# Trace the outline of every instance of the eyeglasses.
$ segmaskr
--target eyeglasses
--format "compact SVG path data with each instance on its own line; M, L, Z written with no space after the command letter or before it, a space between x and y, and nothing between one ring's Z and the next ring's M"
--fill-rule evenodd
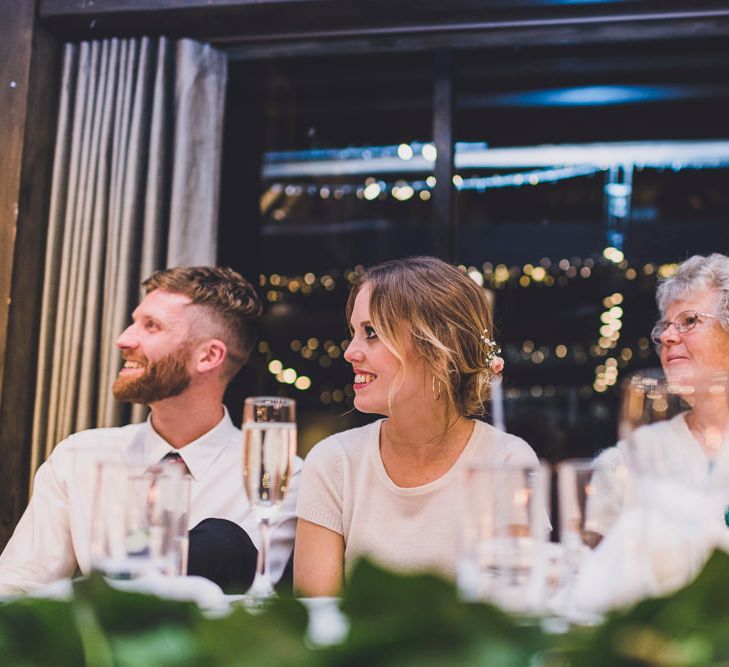
M661 344L661 336L672 324L677 332L683 334L688 332L695 328L702 318L718 319L716 316L696 311L683 311L676 316L673 321L658 321L651 332L650 336L653 342L657 345Z

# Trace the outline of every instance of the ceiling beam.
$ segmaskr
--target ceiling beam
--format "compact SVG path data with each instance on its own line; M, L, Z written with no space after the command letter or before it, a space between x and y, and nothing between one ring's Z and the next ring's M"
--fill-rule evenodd
M371 52L373 45L381 52L511 46L520 44L575 44L610 41L720 36L729 35L729 8L720 1L591 0L556 2L549 0L432 0L368 0L366 12L360 0L39 0L39 17L58 36L69 40L145 33L195 37L227 47L234 58L250 60L271 57Z

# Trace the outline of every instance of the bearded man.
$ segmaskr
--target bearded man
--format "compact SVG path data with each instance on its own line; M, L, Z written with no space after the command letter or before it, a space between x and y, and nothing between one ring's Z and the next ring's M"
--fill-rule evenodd
M233 424L223 403L225 389L249 357L255 343L256 329L262 307L253 287L230 268L180 267L157 272L142 283L147 293L132 315L132 322L116 341L124 361L112 389L117 400L148 405L151 411L146 423L114 428L93 429L73 434L60 443L36 473L32 498L0 558L0 595L23 593L62 578L90 571L90 532L94 485L80 475L79 460L103 446L147 467L178 455L191 477L188 574L204 575L229 590L242 588L252 580L259 541L258 525L245 496L242 477L242 434ZM273 526L269 570L275 582L292 553L298 467L290 490Z

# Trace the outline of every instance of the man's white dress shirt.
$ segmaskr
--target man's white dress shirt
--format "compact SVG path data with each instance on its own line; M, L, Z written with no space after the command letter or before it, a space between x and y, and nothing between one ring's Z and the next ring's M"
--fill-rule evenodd
M79 569L86 575L90 569L90 533L94 500L94 469L100 451L117 455L145 466L156 464L169 452L178 451L192 476L188 529L207 518L223 518L240 525L260 550L260 535L257 521L246 498L242 477L242 433L233 424L226 410L223 418L214 429L177 451L156 433L149 418L146 423L114 428L92 429L73 434L60 443L36 473L31 500L0 558L0 595L22 593L59 579L70 577ZM274 581L280 577L292 551L296 522L295 507L301 461L298 457L289 492L272 524L270 561L270 572Z

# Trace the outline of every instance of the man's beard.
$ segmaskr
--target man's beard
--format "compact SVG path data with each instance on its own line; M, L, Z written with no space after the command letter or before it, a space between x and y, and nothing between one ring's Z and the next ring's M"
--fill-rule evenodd
M148 405L155 402L180 395L189 386L191 378L187 370L187 363L189 359L189 350L184 346L157 361L150 363L145 357L142 361L145 365L144 371L140 376L129 378L122 376L117 377L111 389L115 399L123 402L138 403Z

